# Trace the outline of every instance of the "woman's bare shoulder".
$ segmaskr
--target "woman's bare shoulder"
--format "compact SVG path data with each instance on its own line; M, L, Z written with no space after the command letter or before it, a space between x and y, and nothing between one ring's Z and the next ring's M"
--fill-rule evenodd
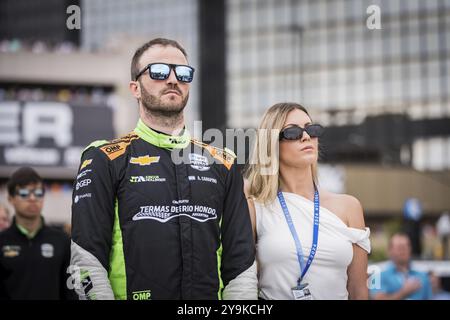
M359 200L355 197L351 195L345 194L340 194L324 190L321 190L320 196L321 200L321 205L333 212L347 224L347 226L357 228L364 228L365 224L364 223L363 211L362 206Z

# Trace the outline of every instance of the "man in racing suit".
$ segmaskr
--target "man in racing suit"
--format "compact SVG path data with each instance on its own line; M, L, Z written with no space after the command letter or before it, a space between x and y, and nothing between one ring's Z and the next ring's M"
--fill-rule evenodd
M183 110L188 99L189 85L193 75L193 67L188 69L185 50L176 41L165 39L154 39L137 50L133 58L130 89L139 102L140 118L134 132L116 140L94 142L83 151L78 175L74 186L72 210L72 239L71 270L75 288L81 299L257 299L257 287L254 245L248 207L243 191L243 179L234 162L235 157L232 152L207 145L190 138L188 131L184 127Z

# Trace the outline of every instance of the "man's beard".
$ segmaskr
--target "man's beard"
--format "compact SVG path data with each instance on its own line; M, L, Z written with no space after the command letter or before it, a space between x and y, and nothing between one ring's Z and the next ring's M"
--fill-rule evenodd
M181 92L177 87L170 88L166 88L160 92L159 96L152 95L146 90L144 86L141 86L142 89L141 94L141 102L145 112L153 115L157 115L167 117L173 117L181 114L185 107L187 103L189 96L189 92L186 96L182 101L178 103L174 101L163 102L161 98L165 91L170 90L176 90L181 96Z

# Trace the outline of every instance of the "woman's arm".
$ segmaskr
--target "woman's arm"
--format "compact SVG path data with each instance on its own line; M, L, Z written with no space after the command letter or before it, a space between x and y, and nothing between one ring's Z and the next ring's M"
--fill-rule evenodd
M368 300L367 273L367 252L354 243L353 248L353 258L352 262L348 268L347 271L348 276L347 289L349 293L349 300Z
M356 244L353 244L353 259L347 270L348 277L347 288L349 295L349 299L354 300L368 299L368 289L367 282L368 276L367 272L368 264L367 252ZM347 196L346 199L347 205L345 206L348 210L348 217L349 227L360 229L364 229L365 225L362 206L357 199L351 196Z

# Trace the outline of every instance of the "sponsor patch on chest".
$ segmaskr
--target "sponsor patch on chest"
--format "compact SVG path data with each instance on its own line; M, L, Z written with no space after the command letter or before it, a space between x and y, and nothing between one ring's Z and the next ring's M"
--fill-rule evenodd
M206 182L210 183L217 184L217 179L210 177L202 176L198 176L199 175L195 176L188 176L188 180L191 181L197 181Z
M41 246L41 253L43 257L48 258L52 258L54 255L54 246L51 244L47 243L43 243Z
M2 247L2 252L4 257L7 258L12 258L16 257L20 255L21 247L16 245L6 245Z
M133 217L133 221L149 219L158 221L162 223L165 223L172 219L177 217L184 216L196 221L201 222L205 222L212 219L217 219L216 209L208 206L200 205L195 205L189 204L189 201L182 201L184 200L177 201L175 199L172 205L155 205L141 206L140 211L136 213Z
M206 171L210 169L210 165L209 165L207 157L195 153L191 153L187 156L189 157L190 164L192 168L201 171Z

